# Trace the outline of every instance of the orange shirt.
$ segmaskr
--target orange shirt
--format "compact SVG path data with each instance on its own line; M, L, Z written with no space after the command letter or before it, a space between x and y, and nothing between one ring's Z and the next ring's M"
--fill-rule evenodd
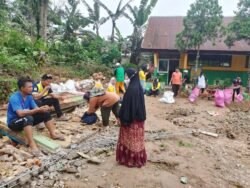
M88 114L96 112L96 110L100 107L110 107L112 106L119 101L120 98L119 97L116 93L110 92L105 92L105 94L101 96L98 96L90 98L89 103L89 105Z
M182 73L180 72L176 73L178 72L173 72L172 75L172 84L181 85L182 81Z

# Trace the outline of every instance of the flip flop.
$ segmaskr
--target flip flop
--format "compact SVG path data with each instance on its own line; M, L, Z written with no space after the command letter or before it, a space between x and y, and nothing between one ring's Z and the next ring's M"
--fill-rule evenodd
M57 135L56 137L52 137L53 140L65 141L65 138L61 135Z

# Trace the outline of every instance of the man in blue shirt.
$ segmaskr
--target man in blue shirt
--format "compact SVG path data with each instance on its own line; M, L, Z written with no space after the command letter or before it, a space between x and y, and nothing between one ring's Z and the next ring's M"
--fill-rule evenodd
M40 151L39 151L35 142L32 135L32 126L36 125L42 122L44 122L47 129L49 130L50 136L52 139L63 140L65 139L61 136L57 135L55 132L55 126L51 116L49 112L51 107L47 106L37 107L37 106L32 96L32 91L33 87L32 80L28 78L24 77L18 80L18 85L19 91L12 94L9 100L7 115L7 124L10 129L14 131L24 131L30 147L33 154L36 155L40 155Z

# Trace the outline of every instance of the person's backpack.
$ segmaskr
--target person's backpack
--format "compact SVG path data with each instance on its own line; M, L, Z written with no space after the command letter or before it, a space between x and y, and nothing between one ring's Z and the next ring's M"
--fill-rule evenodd
M88 115L86 111L81 118L81 122L84 123L89 124L87 125L91 125L95 123L96 123L97 119L98 119L96 113L89 114Z

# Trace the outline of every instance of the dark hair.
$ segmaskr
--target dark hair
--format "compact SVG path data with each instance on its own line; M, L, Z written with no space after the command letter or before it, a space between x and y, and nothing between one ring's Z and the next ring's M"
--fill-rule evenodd
M20 77L18 80L17 84L19 89L22 89L20 88L25 87L26 83L29 82L33 83L33 80L29 77Z
M89 101L90 97L90 92L89 91L85 93L83 97L85 100Z
M204 74L201 70L200 75L200 76L204 75Z
M42 80L52 80L53 78L51 74L45 74L42 76Z

